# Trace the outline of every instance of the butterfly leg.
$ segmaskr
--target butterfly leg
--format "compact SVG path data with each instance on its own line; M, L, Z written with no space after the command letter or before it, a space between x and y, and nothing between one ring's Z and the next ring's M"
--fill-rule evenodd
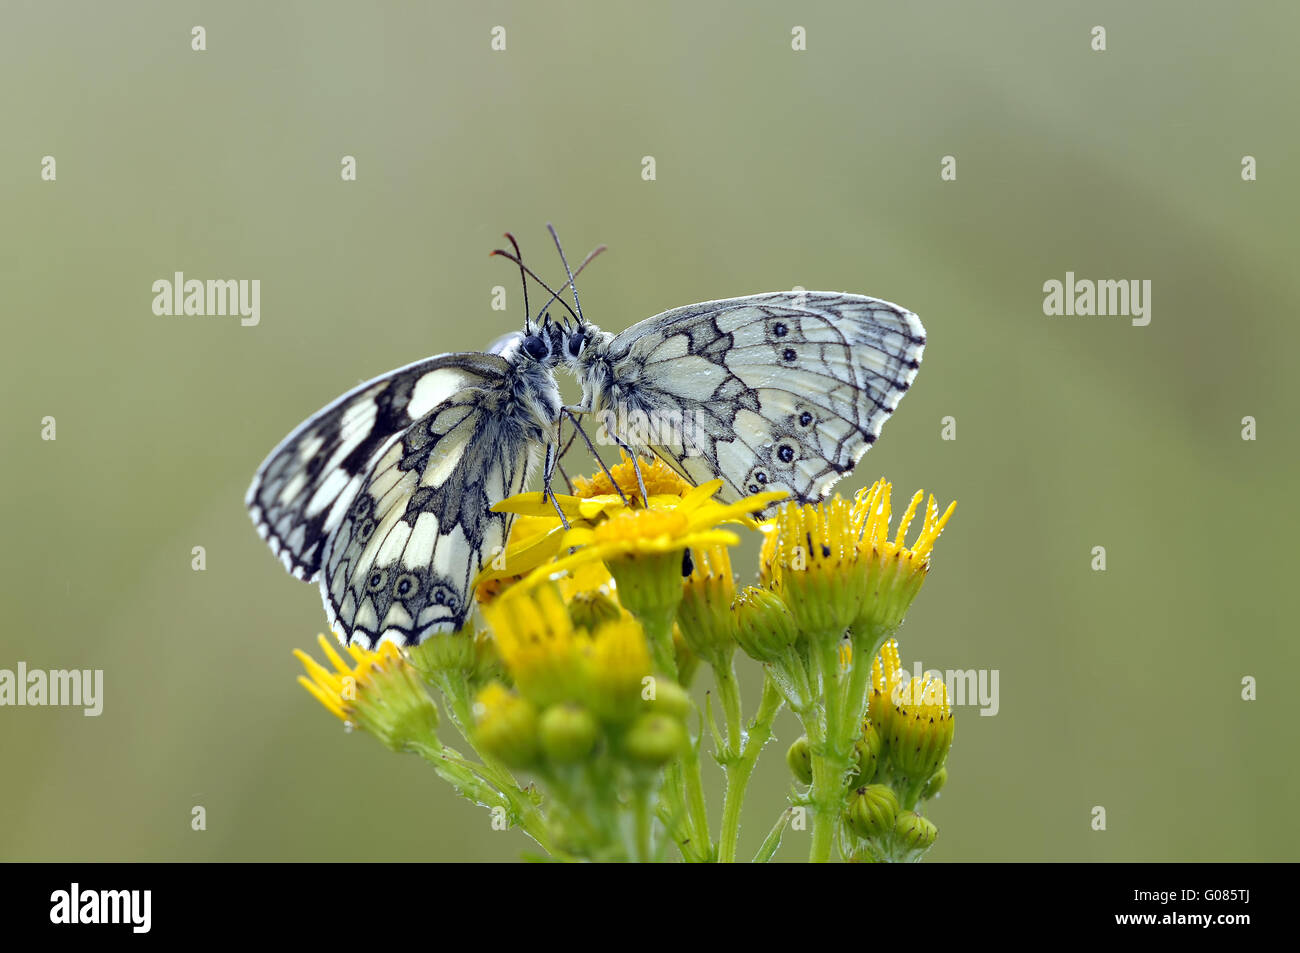
M565 407L561 409L561 416L568 416L573 423L577 434L581 435L590 452L605 474L618 494L625 507L631 508L631 504L600 456L590 438L585 432L571 408ZM640 475L638 470L638 481L640 484ZM579 408L575 408L582 412L586 412Z
M559 459L558 442L547 442L546 457L544 468L544 480L543 502L549 498L553 504L565 530L571 528L566 516L552 489L552 480L554 471Z
M611 434L617 445L630 457L634 470L641 498L644 502L648 509L648 497L642 474L639 465L639 453L634 450L625 442L615 434Z

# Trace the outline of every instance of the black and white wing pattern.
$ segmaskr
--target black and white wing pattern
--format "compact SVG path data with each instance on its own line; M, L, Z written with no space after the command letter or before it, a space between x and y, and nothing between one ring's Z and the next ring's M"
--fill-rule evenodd
M609 373L587 377L605 391L594 396L593 410L604 409L629 443L646 445L693 483L723 477L725 499L777 488L788 490L793 498L804 502L822 499L834 483L853 468L876 438L917 374L927 338L917 315L889 302L859 295L819 292L780 292L702 303L672 310L641 322L608 341L602 356ZM680 441L664 440L665 422L682 421ZM648 420L647 439L637 440L636 423Z
M489 512L492 504L522 489L535 453L533 437L506 408L511 398L511 366L498 355L463 353L438 356L406 367L356 387L299 426L262 464L245 498L256 527L287 568L300 579L319 581L329 623L343 641L371 648L383 640L412 645L434 632L459 628L471 607L471 582L483 564L505 542L510 516Z

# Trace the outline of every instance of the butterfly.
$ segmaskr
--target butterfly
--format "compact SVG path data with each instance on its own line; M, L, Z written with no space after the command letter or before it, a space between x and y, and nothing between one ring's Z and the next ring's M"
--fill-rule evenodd
M615 336L584 319L573 280L604 247L596 249L573 272L552 229L568 281L556 292L525 266L512 235L513 252L494 250L518 265L524 285L525 328L498 341L490 351L442 354L384 374L346 393L299 425L265 458L246 494L246 504L259 533L294 577L319 584L327 619L342 643L372 648L385 640L408 646L463 626L473 606L474 582L484 566L504 551L513 516L493 511L494 504L523 490L540 463L547 497L561 455L561 422L569 418L600 460L580 421L597 414L600 432L632 455L656 454L694 484L721 477L726 500L769 489L786 489L796 501L820 500L860 460L916 376L926 334L916 314L878 299L844 293L780 292L688 305L648 319ZM554 373L562 368L575 376L583 389L580 405L564 406ZM527 302L528 276L552 294L534 319ZM673 420L682 439L663 439L664 430L641 424ZM554 322L547 309L557 300L569 314ZM560 295L573 288L574 310Z
M765 490L783 489L800 502L818 501L861 459L914 380L923 355L926 333L916 314L883 300L845 293L790 291L719 300L678 308L640 322L616 336L587 323L574 328L564 346L568 366L583 386L582 412L598 414L602 427L617 443L654 453L694 484L721 477L723 499L730 500Z

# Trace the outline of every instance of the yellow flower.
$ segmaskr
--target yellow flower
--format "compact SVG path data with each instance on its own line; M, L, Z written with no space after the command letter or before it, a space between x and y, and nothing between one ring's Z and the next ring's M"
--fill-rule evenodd
M925 495L923 490L915 494L901 520L894 540L889 539L891 485L882 479L857 493L851 517L859 555L867 566L865 589L857 624L888 632L897 628L922 585L929 570L934 545L954 510L957 503L950 503L941 518L933 494L928 499L920 531L910 547L905 544L905 536Z
M691 570L685 581L683 598L677 612L679 626L688 645L694 653L716 666L724 664L731 656L736 644L735 617L731 608L736 594L734 578L728 546L716 545L689 550Z
M318 636L318 643L335 670L331 672L302 650L293 651L311 677L299 676L298 680L324 707L346 723L354 724L373 734L391 748L400 749L408 743L432 739L437 725L437 711L414 669L395 645L383 642L375 652L352 646L345 649L356 666L349 666L324 634Z
M639 488L632 460L623 453L621 461L609 470L615 482L601 469L588 480L578 476L574 482L574 492L577 497L586 499L613 495L618 500L618 492L615 488L615 484L634 505L639 501ZM693 487L660 458L656 457L650 462L641 461L640 471L648 496L669 496L684 497Z
M491 601L538 566L551 559L560 551L564 528L552 509L551 515L516 515L511 527L504 553L485 565L476 579L475 590L479 603L486 603Z
M554 585L549 584L532 590L511 589L500 598L483 606L482 610L493 632L499 653L506 670L522 694L541 707L580 697L584 662L583 638L575 630L559 591Z
M740 540L733 532L716 528L725 523L753 523L750 514L761 510L770 502L783 496L785 491L769 491L729 504L717 502L711 498L722 486L722 480L714 480L692 489L671 508L623 510L592 527L575 527L563 537L563 547L580 547L580 551L534 571L531 578L540 578L563 569L597 560L610 563L643 557L669 554L679 557L685 548L715 545L736 545Z
M837 494L830 501L814 504L789 503L780 508L770 523L760 556L760 579L784 600L802 630L810 635L839 639L858 615L866 579L866 565L859 560L850 504Z
M900 685L894 694L896 701L889 725L888 740L891 759L895 768L915 784L924 782L942 768L952 744L954 729L954 722L945 683L937 678L913 678L907 685Z
M540 709L571 701L592 707L599 716L616 721L631 717L641 705L642 681L653 673L646 636L638 623L625 612L597 624L591 633L575 627L558 588L550 583L530 589L516 588L483 609L493 630L504 668L522 695Z
M566 546L565 529L556 511L557 502L572 527L589 527L628 509L603 470L589 479L575 478L575 495L553 494L555 503L538 492L520 493L493 506L494 511L516 514L503 556L485 567L475 581L479 602L488 602L510 586L559 554ZM657 457L654 462L641 466L649 497L649 510L669 510L676 508L693 488ZM611 469L611 474L632 505L643 509L631 460L626 457ZM595 566L576 571L573 584L564 585L567 597L574 592L595 589L610 582L609 572Z
M643 706L642 693L646 678L652 676L653 669L646 637L641 627L633 618L625 615L619 620L602 625L591 638L589 653L590 698L592 706L599 715L614 721L622 721L632 716Z
M883 644L877 656L873 659L871 672L872 688L868 703L868 716L874 727L884 736L888 735L889 720L894 708L893 693L901 684L903 676L897 640L892 638Z

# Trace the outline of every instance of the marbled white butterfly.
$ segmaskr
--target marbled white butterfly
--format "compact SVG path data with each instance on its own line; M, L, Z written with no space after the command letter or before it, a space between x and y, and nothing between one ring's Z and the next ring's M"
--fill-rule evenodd
M486 353L444 353L360 384L302 423L265 459L245 500L259 532L293 576L319 584L328 620L341 641L372 647L385 640L406 646L461 626L472 608L474 579L505 545L513 517L490 510L495 503L522 490L544 454L544 489L560 456L560 419L598 413L608 435L625 448L657 454L694 484L720 477L727 500L766 489L787 489L795 500L817 501L860 460L915 377L925 346L925 331L916 314L882 300L846 293L778 292L690 305L644 320L616 336L584 320L575 290L572 318L553 323L545 307L529 318L525 283L525 326ZM626 422L660 418L697 421L688 446L660 441ZM584 393L579 407L564 408L553 372L561 367L576 375ZM545 287L523 264L513 238L514 254L497 249ZM575 279L566 262L566 290Z

